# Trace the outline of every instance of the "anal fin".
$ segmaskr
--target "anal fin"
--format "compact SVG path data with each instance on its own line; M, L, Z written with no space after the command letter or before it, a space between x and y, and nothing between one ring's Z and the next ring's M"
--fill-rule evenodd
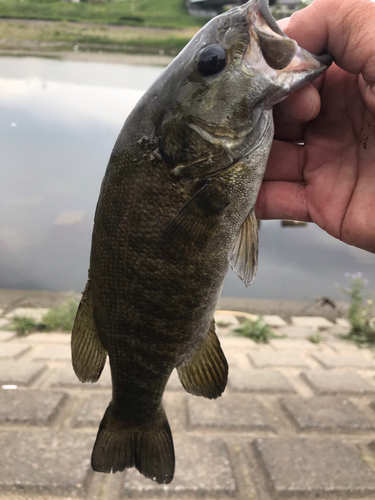
M72 358L72 362L75 373L81 382L96 382L99 378L106 362L107 353L102 345L97 332L93 314L93 305L89 290L87 285L80 303L75 320L72 332L71 344Z
M229 261L233 270L243 281L246 287L249 286L254 279L257 272L258 264L259 239L258 234L258 225L254 211L251 211L242 226L229 256Z
M203 396L210 399L215 399L221 395L225 389L227 383L228 373L228 365L224 354L221 348L219 340L215 332L215 323L213 318L210 327L204 342L187 361L177 367L178 374L181 382L186 391L197 396Z

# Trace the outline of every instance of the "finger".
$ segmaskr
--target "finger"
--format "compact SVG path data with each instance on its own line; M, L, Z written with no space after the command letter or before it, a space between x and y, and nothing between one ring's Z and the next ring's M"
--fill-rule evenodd
M272 146L264 178L265 181L278 181L303 182L304 151L304 147L296 144L287 142L274 140Z
M320 108L320 97L318 92L312 85L308 84L292 93L288 98L274 108L275 132L275 138L278 140L284 140L298 142L303 140L304 132L306 127L302 123L312 120L319 114Z
M260 219L285 219L311 222L311 220L306 199L306 189L304 183L299 183L279 181L267 181L262 184L258 197L255 208L256 217Z
M326 50L334 56L335 61L342 69L355 74L361 73L368 84L375 84L374 46L375 42L375 3L364 0L316 0L304 9L294 13L285 29L288 36L294 39L302 46L313 53L319 53Z

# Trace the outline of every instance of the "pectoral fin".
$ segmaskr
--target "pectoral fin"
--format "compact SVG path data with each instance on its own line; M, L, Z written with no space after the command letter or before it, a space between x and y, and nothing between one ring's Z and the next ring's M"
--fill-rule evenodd
M86 286L75 320L72 332L71 344L72 356L72 362L75 373L81 382L96 382L100 376L105 364L107 354L100 341L94 320L93 311L93 302L88 286Z
M244 282L246 287L249 286L254 279L257 272L258 264L259 238L258 240L258 226L254 211L252 210L244 222L239 233L229 256L229 261L233 270Z
M161 244L170 252L184 254L194 245L200 249L204 247L210 235L210 232L229 203L219 195L214 187L210 184L206 184L185 204L174 218L169 223L164 230L161 239Z
M210 399L215 399L220 396L225 389L228 375L228 365L224 354L221 348L219 340L215 332L215 323L213 318L206 338L204 342L191 357L181 365L177 367L178 374L181 382L186 391L197 396L203 396Z

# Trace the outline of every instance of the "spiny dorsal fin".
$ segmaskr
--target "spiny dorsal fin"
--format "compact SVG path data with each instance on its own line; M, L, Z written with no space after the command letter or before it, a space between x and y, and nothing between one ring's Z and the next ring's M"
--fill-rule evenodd
M225 389L228 375L228 365L224 354L221 348L219 340L215 332L215 322L213 318L205 340L188 360L176 368L181 382L186 391L197 396L203 396L210 399L215 399L221 395Z
M107 354L100 341L94 320L93 311L93 304L91 295L87 284L80 303L73 327L71 340L72 362L75 373L81 382L96 382L100 376L105 364Z
M206 184L185 204L174 218L169 223L164 230L162 235L161 242L162 246L173 253L186 254L194 244L199 250L204 247L210 235L211 230L217 223L218 219L228 205L228 203L216 190L212 184Z
M254 211L252 210L244 222L239 233L229 256L229 261L233 270L244 282L246 287L249 286L254 279L257 272L258 264L259 239L258 236L258 226Z

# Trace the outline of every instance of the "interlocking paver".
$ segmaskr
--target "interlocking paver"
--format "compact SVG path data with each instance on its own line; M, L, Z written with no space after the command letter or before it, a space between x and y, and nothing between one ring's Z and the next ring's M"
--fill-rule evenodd
M313 430L328 430L338 432L346 431L369 430L375 429L375 420L371 420L352 403L344 398L324 396L307 399L303 399L299 397L289 396L282 398L282 405L294 422L300 431Z
M56 431L44 430L39 429L38 431L0 431L0 492L38 492L38 494L51 494L73 496L83 496L91 472L90 463L90 457L95 435L70 432L56 433Z
M233 391L271 393L275 393L296 392L286 377L278 371L263 369L240 369L232 368L229 373L228 386Z
M254 352L248 353L248 357L256 368L275 367L291 367L308 368L310 364L304 359L296 353L278 352L263 352Z
M71 335L67 333L49 332L47 333L37 333L31 334L26 337L20 339L20 341L24 341L28 343L47 344L69 344L70 346Z
M0 423L21 423L33 425L48 425L56 415L67 396L65 393L59 392L31 390L0 390Z
M167 384L166 388L167 390L176 391L184 391L184 389L179 379L178 374L176 369L174 370L173 370Z
M70 346L64 345L48 345L41 350L35 357L34 359L39 360L67 361L71 361L71 350Z
M334 324L325 318L316 316L292 316L291 321L292 325L296 326L309 327L316 329L323 329L330 328L334 326Z
M0 318L0 328L4 328L8 327L8 326L10 322L7 318Z
M215 316L215 321L218 325L220 328L220 326L225 327L234 327L239 325L239 321L236 316L228 314L223 314L219 312L221 311L216 311Z
M286 321L282 319L279 315L262 315L264 322L270 326L270 327L277 328L282 327L287 325Z
M371 495L371 499L375 492L375 473L360 457L358 453L338 440L322 439L284 438L265 438L255 440L254 445L269 480L278 498L290 495L305 495L309 498L335 494L341 498L345 495Z
M336 325L342 328L346 329L350 329L351 327L351 325L348 319L342 318L337 318L336 321Z
M35 362L16 360L18 361L5 360L0 363L0 385L14 384L15 385L29 385L33 380L47 369L46 364L39 362Z
M12 339L16 337L16 336L15 332L9 331L1 331L0 329L0 342L5 342ZM1 322L0 325L1 327Z
M14 343L3 343L5 344L0 344L0 359L15 359L20 357L31 349L31 346L12 344Z
M104 415L104 413L111 399L111 395L107 393L90 394L88 398L83 402L80 410L73 422L73 427L93 427L97 428L101 421Z
M351 368L371 369L375 369L375 363L371 360L365 358L361 356L346 356L341 354L337 354L315 353L314 358L318 360L322 366L328 369L337 368Z
M225 443L220 438L207 438L187 435L183 436L174 436L176 460L176 466L174 480L168 485L159 485L146 479L133 469L127 471L124 484L124 495L130 495L137 494L146 497L159 492L165 495L171 494L175 497L188 494L200 497L208 496L215 498L222 495L234 495L237 488Z
M43 317L49 310L48 308L21 308L23 307L14 309L5 315L5 318L9 318L10 319L15 317L16 316L23 316L28 317L32 319L37 322L41 322L41 321Z
M319 351L323 348L321 344L315 344L307 340L303 339L274 339L270 341L270 345L279 351L287 351L285 350L293 351L297 351L304 352L302 351L310 352Z
M188 414L190 428L209 427L231 430L272 430L271 425L267 414L262 404L256 399L248 395L242 394L227 395L214 401L208 401L201 398L188 398Z
M296 326L290 325L288 325L284 327L280 327L277 332L280 335L285 335L287 338L292 339L305 339L316 333L316 329L311 327Z
M317 394L341 394L339 393L356 395L375 394L375 386L372 385L366 380L356 373L352 372L345 372L341 371L337 372L331 372L320 370L311 370L313 371L303 372L301 376L312 388Z
M95 389L108 389L112 387L111 381L111 377L108 363L105 367L98 381L94 383L83 383L79 381L72 368L71 363L65 366L60 368L54 372L50 379L49 384L51 387L72 388Z

